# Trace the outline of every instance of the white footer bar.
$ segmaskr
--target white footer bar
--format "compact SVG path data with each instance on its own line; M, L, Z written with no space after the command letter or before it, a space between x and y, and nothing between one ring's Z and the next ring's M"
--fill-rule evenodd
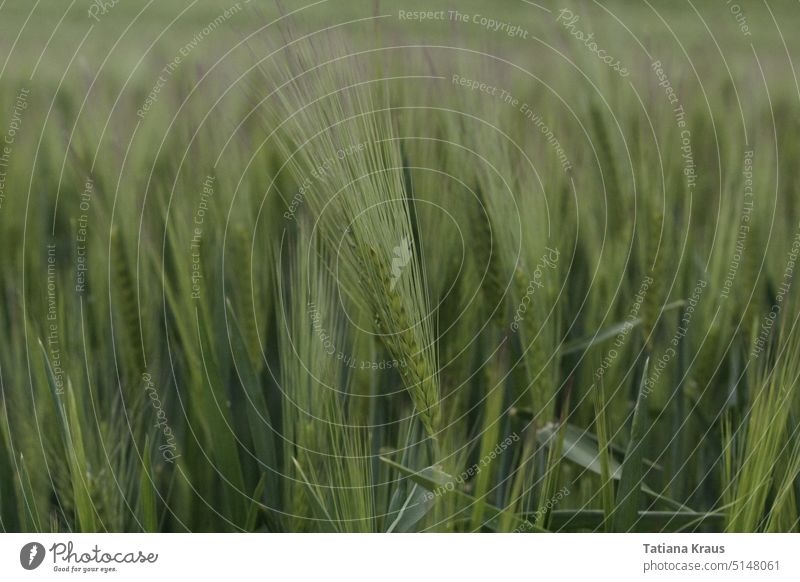
M197 575L208 581L229 576L231 581L257 577L263 580L387 581L476 579L497 580L523 579L566 580L591 579L623 581L632 580L800 580L800 537L796 534L423 534L394 535L275 534L1 534L0 539L0 580L164 580L171 576Z

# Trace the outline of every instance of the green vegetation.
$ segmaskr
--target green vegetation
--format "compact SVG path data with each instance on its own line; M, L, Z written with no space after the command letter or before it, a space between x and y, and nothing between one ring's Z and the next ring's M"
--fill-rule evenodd
M0 4L0 232L0 527L4 531L273 531L288 532L797 531L800 526L800 281L800 183L794 167L800 148L795 39L786 34L800 17L795 8L741 2L751 35L725 7L661 2L568 5L570 16L522 2L506 8L459 2L462 17L400 18L398 11L441 10L420 2L238 3L121 2L94 18L56 2Z

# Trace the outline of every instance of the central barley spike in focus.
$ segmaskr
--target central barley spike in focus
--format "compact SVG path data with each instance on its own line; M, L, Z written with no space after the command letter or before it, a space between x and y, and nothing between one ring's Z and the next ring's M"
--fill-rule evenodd
M424 273L419 261L409 201L403 180L402 157L387 108L387 99L380 84L358 82L360 70L357 62L349 62L346 66L332 67L325 72L298 70L291 63L283 74L288 81L278 96L281 106L276 122L284 134L281 144L290 159L292 170L300 183L309 175L315 184L306 191L307 210L317 221L316 227L323 244L336 251L336 264L329 266L338 271L338 280L349 298L369 312L376 323L376 333L393 359L403 363L398 369L428 435L434 437L440 427L439 385L436 355ZM301 44L296 51L299 62L313 62L315 50L330 54L342 53L342 47Z

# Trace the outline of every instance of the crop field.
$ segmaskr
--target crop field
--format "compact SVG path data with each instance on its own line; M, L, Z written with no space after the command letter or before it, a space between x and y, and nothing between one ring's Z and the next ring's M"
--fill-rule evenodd
M0 532L797 532L800 528L800 68L800 4L775 0L542 1L342 0L0 0Z

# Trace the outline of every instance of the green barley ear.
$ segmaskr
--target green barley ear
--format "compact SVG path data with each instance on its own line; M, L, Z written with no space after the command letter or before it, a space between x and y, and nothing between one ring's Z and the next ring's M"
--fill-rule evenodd
M421 313L413 302L409 308L408 294L402 294L403 285L399 283L396 273L390 270L389 260L377 252L374 247L357 242L355 230L348 230L345 236L346 241L343 246L351 253L351 260L358 266L357 277L367 304L382 342L392 357L401 363L399 370L402 378L429 436L435 436L440 427L441 413L439 403L439 387L435 356L432 343L425 343L428 332L420 319ZM406 247L406 251L413 256L410 248ZM413 243L405 239L408 246Z
M493 312L491 319L495 324L502 325L506 318L506 308L504 298L503 272L496 228L492 225L491 214L480 185L476 189L478 203L470 213L470 228L473 239L472 245L475 267L478 273L482 274L481 291L484 298L484 305Z
M657 201L653 200L647 204L644 238L644 254L642 268L645 276L651 277L653 281L645 296L641 310L643 325L643 332L647 352L652 353L655 341L655 334L661 313L661 307L665 301L665 257L665 247L660 236L663 222L663 213Z
M128 378L135 378L140 372L144 370L143 343L141 332L138 306L136 298L136 286L122 237L118 228L114 227L111 232L111 260L114 273L111 284L112 300L116 308L121 325L115 338L122 351L122 358L127 370Z
M535 426L540 426L552 420L555 413L555 390L557 382L553 374L554 366L551 361L551 353L544 349L544 345L553 346L556 341L554 334L556 327L551 320L553 316L548 318L545 310L535 309L520 320L519 326L523 347L527 349L523 357L528 378L534 414ZM522 298L526 294L530 279L519 267L514 274L515 298ZM540 296L536 297L536 306L545 303L549 305L550 294L546 292L552 289L553 285L547 284Z
M243 316L240 321L246 345L246 350L252 365L256 373L260 374L263 369L264 361L261 355L257 318L266 316L266 309L264 305L265 293L253 268L250 239L244 227L237 225L233 230L230 240L230 251L229 258L232 271L231 275L232 283L231 287L234 291ZM265 253L268 258L270 253Z
M741 267L740 283L736 285L738 292L736 296L736 310L737 318L741 318L742 329L744 337L748 338L753 335L753 322L758 320L760 308L757 298L761 296L759 284L760 258L764 253L764 249L760 247L760 241L757 221L751 221L749 233L744 250L743 263ZM752 300L750 297L752 292Z
M438 384L435 380L436 372L415 335L413 324L406 311L403 300L398 292L384 260L380 258L374 249L370 247L369 256L373 269L378 273L379 287L375 290L386 299L376 315L376 322L383 336L383 340L393 357L402 356L405 360L406 365L400 367L400 371L428 434L432 436L439 431L441 417L439 403Z
M381 338L394 360L407 364L401 367L401 376L428 433L432 437L438 429L440 415L437 362L430 305L409 202L404 186L402 156L388 106L388 93L381 88L360 83L358 63L349 61L340 66L308 71L297 68L296 62L283 63L284 90L276 94L275 123L281 126L278 145L284 150L297 182L311 184L302 201L314 218L321 241L336 260L329 268L335 269L348 299L380 326ZM314 46L310 42L298 44L294 52L297 62L316 62L318 54L346 54L346 48L329 41L325 46Z
M618 175L614 153L611 142L606 117L601 110L597 103L591 102L589 113L590 120L594 130L594 138L597 142L596 150L600 156L604 169L605 189L610 207L616 207L621 198L620 183Z

